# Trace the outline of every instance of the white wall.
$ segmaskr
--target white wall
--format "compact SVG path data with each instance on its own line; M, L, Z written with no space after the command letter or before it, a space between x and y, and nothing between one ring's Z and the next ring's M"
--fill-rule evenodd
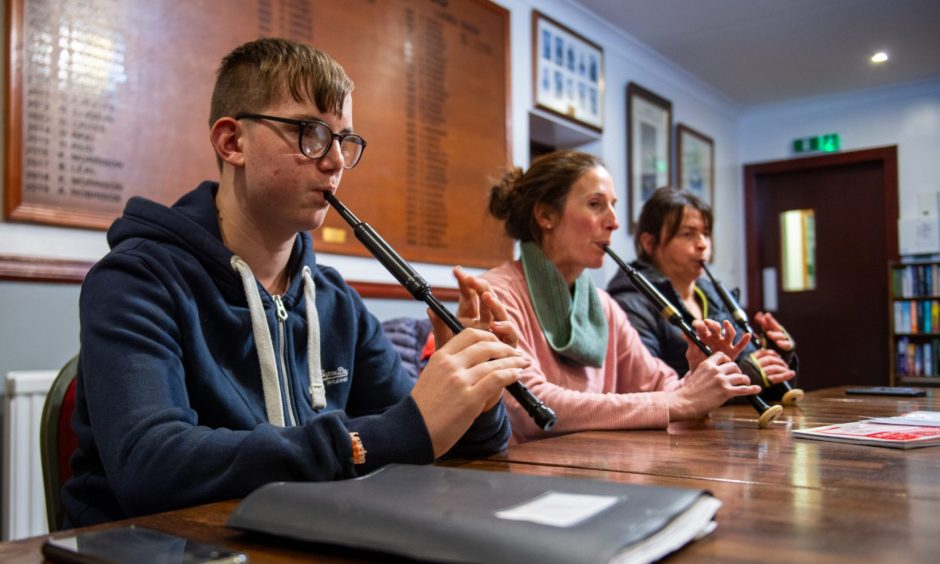
M842 152L894 145L898 147L899 212L901 217L914 216L918 192L940 192L940 78L904 85L804 99L754 108L742 113L739 122L739 152L742 165L790 158L793 139L834 132L839 133ZM738 189L740 206L737 215L742 218L739 234L743 242L743 176L739 174ZM746 268L745 257L741 255L740 264Z
M757 108L743 113L740 120L740 157L743 164L789 158L791 142L796 138L832 132L839 133L843 152L889 145L898 145L899 205L901 216L913 215L917 192L940 192L940 78L899 86L802 100Z
M535 2L500 0L496 2L512 11L512 104L514 161L521 166L528 165L528 111L533 106L531 76L531 13L534 8L603 47L605 84L604 115L604 130L599 141L583 148L604 159L614 179L619 196L618 213L622 228L614 237L612 248L626 260L635 257L632 239L627 233L626 97L626 86L629 81L636 82L672 102L674 122L682 122L714 139L716 155L715 248L723 250L717 254L716 275L728 280L730 285L737 285L744 278L737 265L744 248L739 241L736 216L740 207L740 193L738 189L737 118L739 108L720 93L576 3L562 0ZM595 283L603 288L616 271L616 266L608 260L603 269L592 274Z

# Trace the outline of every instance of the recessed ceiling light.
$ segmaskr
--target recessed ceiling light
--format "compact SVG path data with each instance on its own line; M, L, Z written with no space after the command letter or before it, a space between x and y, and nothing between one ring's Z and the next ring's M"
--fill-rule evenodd
M871 56L871 61L877 64L886 62L888 61L888 57L887 53L883 51L880 51Z

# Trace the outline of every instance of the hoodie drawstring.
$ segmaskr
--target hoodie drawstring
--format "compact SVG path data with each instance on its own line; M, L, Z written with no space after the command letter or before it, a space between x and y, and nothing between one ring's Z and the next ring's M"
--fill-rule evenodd
M267 420L277 426L286 426L274 347L257 283L248 265L239 256L233 255L230 262L232 267L240 276L248 304L254 337L260 365ZM322 409L325 405L325 394L320 367L319 334L319 324L314 300L315 296L315 288L307 266L305 267L304 277L306 309L308 324L308 369L314 409Z
M320 353L320 329L315 300L316 296L316 290L309 266L304 266L302 272L304 283L304 291L308 329L308 360L309 392L312 399L312 405L315 410L320 410L326 406L326 398L321 366Z

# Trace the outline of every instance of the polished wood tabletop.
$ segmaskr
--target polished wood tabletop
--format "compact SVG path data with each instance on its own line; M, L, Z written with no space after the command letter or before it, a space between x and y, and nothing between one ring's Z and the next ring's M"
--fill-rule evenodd
M667 430L647 430L623 432L580 432L512 446L492 459L509 462L548 465L760 485L783 485L796 488L854 490L863 495L873 491L886 492L914 499L940 500L940 453L936 448L897 449L805 439L791 436L790 430L940 408L936 392L930 390L925 398L904 398L881 396L848 396L842 387L809 393L796 407L787 407L768 429L758 429L756 411L748 404L724 406L703 420L670 424Z
M615 482L707 489L724 503L717 515L718 529L670 557L669 562L935 562L940 551L940 530L935 521L940 512L938 476L940 448L902 450L791 438L789 429L936 408L935 397L908 399L848 396L838 389L810 393L798 408L789 407L770 429L757 430L756 415L749 405L724 406L704 421L672 426L666 431L593 432L572 434L510 447L506 452L488 459L450 461L445 464L479 470L600 479ZM274 537L244 533L224 526L238 502L234 500L126 520L120 523L133 523L246 552L253 562L388 562L388 555L289 541ZM42 537L0 544L0 561L41 562Z

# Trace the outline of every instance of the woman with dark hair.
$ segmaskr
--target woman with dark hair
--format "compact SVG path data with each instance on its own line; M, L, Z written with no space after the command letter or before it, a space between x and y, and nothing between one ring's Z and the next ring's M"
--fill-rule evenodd
M520 242L521 259L505 263L484 274L516 327L519 338L518 347L528 355L532 363L519 379L557 413L558 421L552 432L642 428L665 428L671 421L700 418L732 397L753 394L759 391L732 361L748 341L733 345L734 329L727 323L724 330L715 322L696 324L700 335L717 353L707 358L691 346L688 360L693 369L682 379L666 364L649 353L623 311L605 291L595 288L585 270L601 267L612 232L619 227L614 209L616 197L612 178L598 158L572 150L540 156L525 173L518 168L509 171L491 191L489 211L504 222L507 234ZM507 402L513 430L513 441L520 442L545 436L515 402Z
M690 193L670 188L660 188L654 192L644 205L640 215L634 241L638 260L631 264L652 283L679 311L687 321L710 319L720 322L732 320L731 312L725 307L714 286L704 275L703 262L711 259L712 208ZM680 374L685 373L689 366L685 356L686 343L680 331L664 319L659 312L634 286L624 272L619 272L608 285L608 291L626 312L632 324L651 353L664 361ZM744 351L746 355L753 353L771 385L794 378L797 360L794 351L794 343L778 321L770 313L758 313L754 319L766 335L772 349L761 349L752 342Z

